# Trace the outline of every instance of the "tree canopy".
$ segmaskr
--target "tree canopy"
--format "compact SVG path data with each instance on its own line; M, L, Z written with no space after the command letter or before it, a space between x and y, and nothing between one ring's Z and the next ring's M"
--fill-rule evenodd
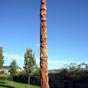
M25 53L24 56L25 60L24 58L24 69L27 76L30 76L34 71L36 67L35 54L33 54L32 49L28 48L27 48Z
M10 66L9 71L11 76L15 76L17 73L18 66L15 60L13 60L10 64Z
M1 46L0 48L0 68L3 66L4 62L3 50Z

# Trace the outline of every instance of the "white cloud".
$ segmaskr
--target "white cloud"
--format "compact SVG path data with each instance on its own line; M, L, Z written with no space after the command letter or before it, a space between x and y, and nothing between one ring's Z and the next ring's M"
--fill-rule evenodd
M63 65L65 64L76 63L78 64L84 62L86 61L80 61L76 59L72 60L65 60L63 59L64 60L60 59L51 60L53 59L48 59L48 64L53 65L59 64L63 64ZM40 63L40 60L37 56L36 61L38 63Z
M70 61L60 60L49 60L48 63L51 64L56 64L61 63L62 64L66 64L70 63Z
M83 59L80 60L79 58L78 60L76 56L74 59L67 60L65 57L65 60L60 58L53 60L55 59L48 59L48 65L49 69L58 68L63 67L65 65L69 65L70 63L74 63L79 64L83 62L88 63L88 61L86 57L85 60ZM22 56L15 54L11 54L5 53L4 56L6 60L6 64L9 64L11 60L15 59L19 64L22 68L24 61L24 56ZM39 67L40 63L40 57L34 57L36 58L36 62L38 65ZM7 59L8 59L8 60L7 61ZM20 60L20 61L19 62L19 60Z
M24 58L24 57L19 55L13 54L6 54L5 52L4 57L12 60L13 59L19 60L23 60Z
M78 64L83 62L87 63L88 61L81 61L71 60L67 61L69 60L49 60L48 63L51 64L60 64L58 63L63 64L77 63Z
M86 58L80 60L79 57L74 57L74 58L67 60L69 59L64 58L60 58L53 60L55 59L49 58L48 60L48 64L50 65L54 65L61 64L59 65L63 64L62 65L73 63L79 64L83 62L88 63L88 59ZM37 64L41 63L40 62L40 57L35 56L37 57L35 57L36 59ZM84 59L85 59L85 60L84 61Z

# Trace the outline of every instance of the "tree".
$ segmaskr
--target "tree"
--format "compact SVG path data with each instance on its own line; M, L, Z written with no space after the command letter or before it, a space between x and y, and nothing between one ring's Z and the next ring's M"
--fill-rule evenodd
M41 84L41 88L49 88L48 79L48 55L47 42L47 33L46 20L46 0L39 0L41 1L40 10L40 76L41 76L40 80Z
M28 85L30 82L29 83L30 77L34 71L36 66L35 56L36 55L32 53L32 49L28 48L27 48L25 53L24 56L25 60L24 58L24 68L25 72L28 77Z
M12 77L12 82L13 80L13 75L14 77L17 73L18 66L15 60L12 60L11 64L10 62L10 66L9 70L10 74Z
M4 62L3 50L1 46L0 48L0 68L3 66Z

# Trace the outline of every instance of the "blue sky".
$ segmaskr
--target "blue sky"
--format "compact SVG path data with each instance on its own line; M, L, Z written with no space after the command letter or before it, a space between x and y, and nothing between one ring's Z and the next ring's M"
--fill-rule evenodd
M48 32L48 48L49 58L48 56L49 62L48 60L49 65L49 69L54 69L59 68L64 66L64 64L68 64L72 62L75 63L79 63L84 62L88 63L88 20L88 0L47 0L47 26ZM23 58L26 48L32 48L36 56L36 60L39 65L39 42L40 36L39 38L40 24L39 16L40 4L40 0L0 0L0 46L4 47L3 48L5 59L5 65L9 65L12 60L12 59L16 59L17 63L22 67L24 63L24 58Z

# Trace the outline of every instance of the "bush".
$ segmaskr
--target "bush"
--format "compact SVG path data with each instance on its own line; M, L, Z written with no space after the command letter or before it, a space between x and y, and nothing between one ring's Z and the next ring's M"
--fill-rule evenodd
M9 80L9 81L13 79L11 78L13 77L5 75L1 75L0 77L0 81L1 80L5 81L3 80Z
M2 76L4 75L0 76L0 80L6 80L6 76Z
M12 79L12 77L11 76L7 76L7 80L11 81Z
M20 72L15 76L26 76L25 71L20 71L22 72Z
M26 76L14 76L13 79L13 81L18 82L24 83L28 83L28 77ZM39 81L40 81L38 77L34 76L30 76L30 84L35 85L40 85Z

